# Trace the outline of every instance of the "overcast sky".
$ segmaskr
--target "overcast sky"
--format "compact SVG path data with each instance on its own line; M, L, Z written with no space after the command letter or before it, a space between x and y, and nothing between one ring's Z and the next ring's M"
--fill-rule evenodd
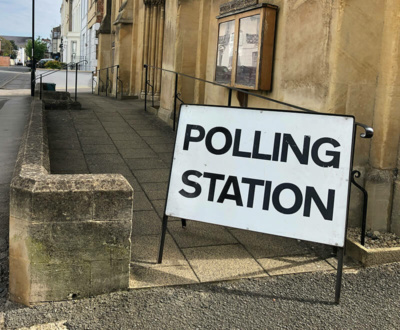
M0 35L13 36L32 36L32 0L0 0ZM52 28L60 25L61 18L60 15L60 9L62 0L35 0L35 37L49 38Z

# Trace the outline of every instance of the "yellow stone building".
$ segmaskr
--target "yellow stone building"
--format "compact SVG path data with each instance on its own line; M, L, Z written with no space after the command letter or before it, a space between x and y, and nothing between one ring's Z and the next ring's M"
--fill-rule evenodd
M212 0L105 0L104 13L99 35L98 69L119 65L119 77L122 82L116 83L116 69L109 69L108 92L115 95L116 87L127 96L143 98L145 89L144 64L177 72L210 81L223 81L271 98L321 112L354 115L357 121L374 127L375 135L371 140L358 137L364 131L358 127L354 168L363 173L359 180L369 193L367 229L400 232L400 181L397 175L399 166L400 106L400 0L244 0L240 1ZM178 82L179 97L187 103L227 105L229 92L226 88L180 76ZM161 119L171 124L173 118L175 74L150 67L148 77L160 106L154 111ZM232 95L232 105L262 108L288 109L288 107L234 91ZM360 225L363 196L353 187L351 201L350 226ZM237 27L241 18L249 22L243 33ZM106 82L104 69L98 76L101 81ZM263 33L256 32L254 26L261 24ZM104 91L106 84L99 82L100 91ZM250 18L258 13L262 18ZM272 74L266 69L271 64ZM234 20L237 25L225 23ZM246 78L238 80L240 73ZM238 54L237 47L244 47Z

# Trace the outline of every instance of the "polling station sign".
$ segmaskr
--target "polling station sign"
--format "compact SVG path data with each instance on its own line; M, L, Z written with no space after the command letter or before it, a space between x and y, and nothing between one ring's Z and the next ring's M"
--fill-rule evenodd
M178 127L165 214L171 216L320 243L344 247L354 136L354 117L285 111L216 107L196 105L182 105Z

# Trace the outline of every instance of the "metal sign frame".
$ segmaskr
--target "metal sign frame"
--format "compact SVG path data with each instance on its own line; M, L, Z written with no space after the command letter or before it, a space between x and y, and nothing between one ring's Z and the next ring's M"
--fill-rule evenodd
M310 113L306 113L298 111L288 110L265 109L253 108L229 107L232 108L242 109L244 111L249 111L253 110L260 111L269 111L300 114L317 115L343 117L350 117L354 119L350 156L348 180L346 214L344 235L346 239L348 222L350 198L350 192L352 180L354 152L356 133L356 128L357 124L354 117L349 115L328 114L316 112ZM168 182L168 186L166 196L166 200L163 215L159 250L157 262L162 264L163 252L164 248L166 231L167 231L168 217L166 214L167 204L170 188L174 157L172 157L171 164L171 168ZM340 299L344 257L345 245L341 247L325 244L323 245L333 246L336 251L338 260L335 291L335 303L339 304ZM225 106L199 105L197 104L184 104L187 105L199 107L228 108ZM181 112L179 110L177 137L179 132L179 125ZM186 219L182 219L182 226L186 226ZM175 138L174 149L174 155L176 150L176 140ZM183 104L181 104L180 109L181 110ZM272 234L271 235L279 236L280 235Z

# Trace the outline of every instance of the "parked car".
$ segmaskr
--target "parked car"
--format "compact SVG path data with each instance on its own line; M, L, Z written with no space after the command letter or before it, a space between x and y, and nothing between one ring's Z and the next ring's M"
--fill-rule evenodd
M27 60L25 63L25 64L27 67L31 67L32 65L32 64L31 60Z
M36 65L37 68L44 68L45 63L49 61L53 61L53 59L41 59Z

